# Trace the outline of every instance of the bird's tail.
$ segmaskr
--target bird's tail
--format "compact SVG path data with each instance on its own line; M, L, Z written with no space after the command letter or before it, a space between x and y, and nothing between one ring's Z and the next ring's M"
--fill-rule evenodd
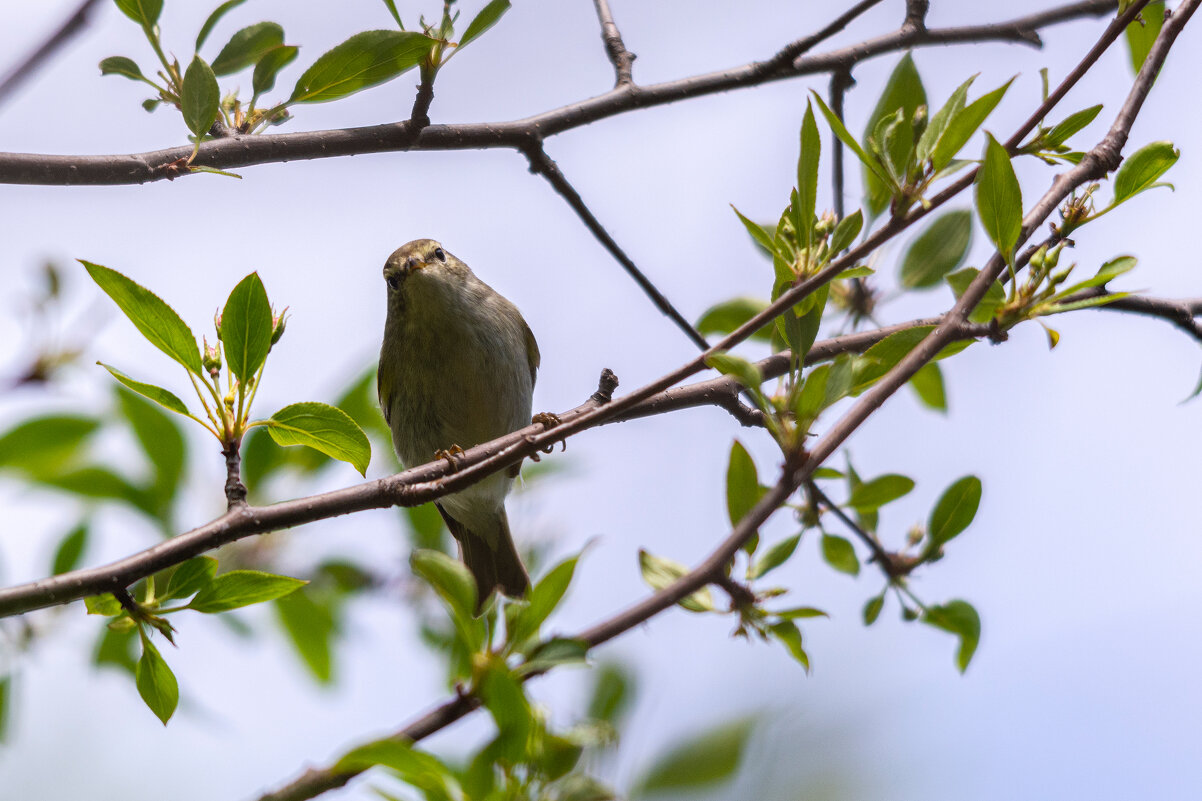
M524 597L529 586L529 578L517 552L509 528L507 517L503 507L498 510L498 530L490 537L475 533L450 515L442 506L436 505L448 528L459 544L462 559L474 577L477 591L477 603L475 614L479 615L493 590L498 587L504 595L517 598ZM489 546L490 540L496 543L496 547Z

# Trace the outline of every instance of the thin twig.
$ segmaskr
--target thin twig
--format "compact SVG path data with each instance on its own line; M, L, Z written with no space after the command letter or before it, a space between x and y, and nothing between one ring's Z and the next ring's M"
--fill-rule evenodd
M627 49L615 22L607 0L593 0L601 27L601 35L609 59L614 66L615 74L615 87L633 84L632 65L636 56Z
M0 82L0 104L4 103L15 90L74 36L83 30L88 23L89 13L99 0L84 0L68 18L40 45L6 75Z
M1195 318L1202 316L1202 298L1177 300L1131 295L1111 301L1097 309L1126 312L1165 319L1195 339L1202 342L1202 322ZM1095 297L1106 297L1113 293L1102 287L1096 287L1077 293L1064 299L1064 304Z
M882 546L876 537L866 531L853 520L812 481L807 481L806 488L813 498L824 505L853 533L872 551L872 561L876 563L890 580L906 575L913 569L914 564L907 564Z

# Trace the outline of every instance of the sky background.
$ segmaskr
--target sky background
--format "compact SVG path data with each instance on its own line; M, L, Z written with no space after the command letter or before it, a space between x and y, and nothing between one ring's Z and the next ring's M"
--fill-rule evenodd
M832 617L803 626L814 669L808 678L778 645L729 640L732 620L671 610L599 651L636 669L641 693L609 778L624 788L665 744L753 709L764 717L733 798L828 799L1195 798L1202 775L1199 690L1197 483L1202 404L1179 405L1198 379L1198 346L1163 322L1088 311L1058 320L1062 343L1051 353L1038 325L1021 326L1004 346L978 345L943 365L951 405L947 417L922 409L907 389L889 401L847 444L862 474L908 473L918 489L882 513L882 531L896 544L955 478L975 472L985 485L977 522L912 583L924 600L970 599L983 617L982 644L966 676L955 671L953 637L899 621L893 601L874 628L863 628L859 609L883 584L872 568L853 579L824 566L812 535L777 575L792 591L786 600L823 607ZM387 154L244 168L242 181L204 175L139 187L0 187L0 360L15 365L28 339L19 310L46 258L67 265L71 313L107 320L89 339L83 365L99 358L146 378L183 378L117 314L72 260L80 257L121 270L167 299L199 334L238 279L257 269L273 301L293 314L259 397L262 412L305 398L328 399L377 357L385 310L380 270L389 252L412 238L435 237L523 310L543 351L535 410L570 409L590 395L604 366L633 389L694 355L693 346L655 309L519 154L500 151ZM98 623L75 604L54 621L55 633L20 659L14 737L0 752L0 783L11 798L131 798L168 785L173 799L250 799L356 743L390 731L444 697L439 666L415 640L415 617L395 604L361 602L342 646L336 686L318 691L277 633L248 643L212 620L181 620L180 649L167 655L184 691L180 711L165 730L142 705L128 676L87 664ZM546 148L620 244L689 319L732 295L766 296L772 276L727 204L763 221L776 218L796 177L797 135L808 89L826 90L819 75L618 116L550 139ZM693 564L727 533L723 477L733 436L747 444L766 479L777 469L773 444L717 409L700 409L587 432L568 443L566 474L509 502L517 538L550 540L557 556L594 542L551 629L573 632L643 597L637 548ZM603 92L613 84L591 3L523 1L440 75L431 116L435 122L511 120ZM1183 153L1168 177L1178 189L1148 193L1075 236L1082 272L1129 252L1141 265L1115 286L1167 296L1198 296L1198 266L1187 247L1202 199L1196 94L1202 54L1197 23L1185 30L1134 129L1127 153L1152 140L1171 139ZM186 142L178 114L142 112L138 84L98 74L97 61L111 55L151 58L137 28L107 3L87 31L0 110L0 150L54 153L133 153ZM764 59L837 13L817 2L612 2L642 84ZM978 70L973 95L1019 77L986 127L1004 139L1038 102L1041 66L1059 82L1105 25L1092 19L1046 30L1046 50L1002 44L917 50L914 57L933 104ZM234 29L268 18L280 22L302 56L279 80L286 88L317 55L358 30L390 26L382 3L366 0L302 9L283 0L252 0L224 19L204 52L211 58ZM57 496L1 484L0 581L35 579L74 513ZM407 548L384 511L318 524L285 535L298 563L315 553L350 552L404 574ZM364 125L408 116L415 74L338 103L300 108L288 131ZM1085 148L1101 137L1131 82L1127 53L1116 45L1051 117L1103 102L1107 108L1074 142ZM86 365L50 395L18 394L0 400L0 420L108 402L108 376ZM0 3L0 71L43 37L76 2ZM186 526L220 512L223 467L214 445L196 436ZM154 543L155 533L123 512L103 512L88 564L99 564ZM860 64L846 110L850 130L859 134L899 53ZM165 41L183 59L211 5L170 0L162 18ZM930 26L1005 19L1052 5L1020 0L995 9L934 1ZM580 706L588 676L568 669L531 686L534 697L567 718ZM886 304L878 314L885 323L943 311L952 301L943 288ZM904 3L889 0L827 45L835 47L896 28ZM490 731L480 714L429 741L439 752L458 753ZM1025 160L1018 167L1028 205L1049 185L1054 170ZM876 263L883 287L892 287L906 235ZM769 541L793 534L796 525L780 514L762 532ZM323 476L329 489L358 480L348 465ZM332 799L375 798L364 781ZM979 266L989 255L979 231L968 263ZM398 2L407 20L439 6ZM854 209L860 182L849 175L847 205ZM818 206L832 205L825 180Z

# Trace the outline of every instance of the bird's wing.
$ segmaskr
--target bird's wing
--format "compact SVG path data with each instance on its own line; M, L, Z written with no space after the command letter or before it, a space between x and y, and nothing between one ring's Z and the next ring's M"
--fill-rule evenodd
M533 387L536 381L537 370L540 365L541 357L536 340L529 326L523 320L523 326L525 338L528 362L531 378L531 386Z
M386 423L390 425L390 417L391 401L389 388L392 386L392 370L387 360L382 359L379 366L377 376L377 393L380 406L382 412Z

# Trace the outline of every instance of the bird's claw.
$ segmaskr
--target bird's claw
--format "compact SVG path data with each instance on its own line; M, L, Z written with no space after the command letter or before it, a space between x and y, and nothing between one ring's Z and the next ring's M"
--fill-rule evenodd
M559 425L563 422L557 414L550 412L540 412L532 416L532 424L541 424L546 431ZM545 453L551 453L553 449L553 444L541 449ZM537 455L532 453L531 458L534 461L538 461ZM562 440L562 444L565 451L566 449L566 440Z
M453 472L458 469L458 464L455 460L455 456L460 456L464 454L464 449L455 443L448 449L439 449L434 455L434 459L443 459L447 461L450 469Z

